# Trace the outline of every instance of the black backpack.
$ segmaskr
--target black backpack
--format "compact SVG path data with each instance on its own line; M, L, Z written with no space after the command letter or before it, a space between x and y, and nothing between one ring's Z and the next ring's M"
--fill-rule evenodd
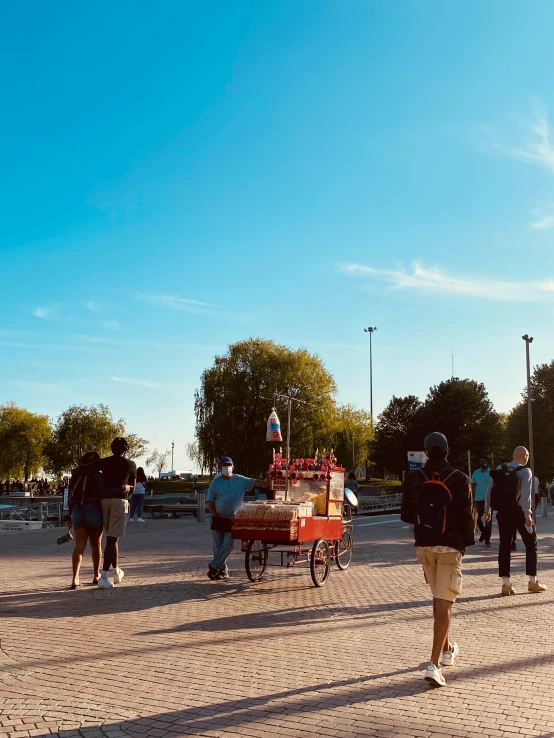
M446 483L458 470L447 468L441 472L433 471L430 479L422 469L417 470L424 476L425 480L416 494L416 508L415 521L417 525L423 528L428 532L440 535L451 531L453 514L452 507L452 494Z
M69 486L69 503L71 507L76 504L81 505L85 502L85 498L89 501L100 500L104 486L101 474L97 472L92 474L81 473L77 478L71 478Z
M505 464L498 469L490 471L490 475L493 481L491 492L490 502L492 510L497 511L503 511L510 510L516 507L519 482L518 472L525 467L522 466L510 467Z

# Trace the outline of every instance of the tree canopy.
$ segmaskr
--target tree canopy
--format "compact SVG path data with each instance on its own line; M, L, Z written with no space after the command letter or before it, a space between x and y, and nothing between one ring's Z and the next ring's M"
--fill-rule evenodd
M28 479L37 473L45 461L45 451L50 438L52 430L47 416L32 413L25 409L17 407L13 402L0 407L0 478L8 478L12 477Z
M554 477L554 360L549 364L543 364L535 367L531 379L531 391L533 415L533 431L535 471L540 480L551 481ZM514 448L519 445L529 446L528 421L527 389L522 392L522 401L513 408L506 421L504 440L504 456L511 459Z
M415 397L393 398L378 420L373 455L376 462L398 473L407 468L407 451L412 450L422 450L424 437L430 432L439 431L447 437L450 448L449 459L453 465L463 469L467 469L467 450L475 461L482 454L499 458L503 444L503 422L494 409L483 384L467 379L451 378L431 388L423 404Z
M369 458L370 445L373 438L373 429L370 413L356 408L350 405L336 407L335 418L335 428L332 443L336 457L345 468L353 470L365 464Z
M114 421L107 405L100 404L88 407L75 405L69 408L60 415L55 424L51 440L47 447L48 463L48 470L55 473L65 473L78 466L83 453L93 450L103 456L109 454L111 442L115 437L124 435L125 427L123 420Z
M205 468L213 470L222 454L231 456L239 473L258 474L266 469L271 457L271 447L266 441L266 422L274 402L281 421L284 440L287 419L286 402L275 394L289 395L304 402L293 402L291 433L292 455L299 457L311 456L317 447L330 449L336 425L335 382L317 355L313 355L304 349L294 350L267 340L250 339L229 346L227 354L215 358L214 365L203 372L200 389L195 395L196 435Z
M453 465L463 469L467 469L467 451L470 451L473 459L478 459L482 455L498 457L502 447L502 423L489 398L485 386L473 380L467 379L452 378L431 388L417 420L416 428L420 438L420 449L424 438L430 432L439 431L447 437L450 448L449 459Z
M372 452L372 461L379 467L394 472L400 476L407 466L407 455L409 451L418 450L423 446L417 423L423 405L417 397L412 395L405 397L393 397L385 409L380 415L375 430L375 437Z

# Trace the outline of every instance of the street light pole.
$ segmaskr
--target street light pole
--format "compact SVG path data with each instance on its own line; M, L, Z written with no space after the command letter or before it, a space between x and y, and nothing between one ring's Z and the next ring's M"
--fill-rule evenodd
M373 332L377 330L377 327L368 327L364 328L364 332L369 334L370 358L370 407L371 423L373 424L374 415L373 414L373 392L372 369L372 336Z
M172 441L172 447L171 445L172 451L172 459L171 466L172 472L176 471L174 469L174 441Z
M532 474L532 478L531 501L533 514L535 514L534 472L534 456L533 433L532 404L531 379L530 364L530 345L533 341L533 337L531 337L526 333L522 338L526 344L526 362L527 384L528 421L528 432L529 438L528 442L529 446L529 462Z

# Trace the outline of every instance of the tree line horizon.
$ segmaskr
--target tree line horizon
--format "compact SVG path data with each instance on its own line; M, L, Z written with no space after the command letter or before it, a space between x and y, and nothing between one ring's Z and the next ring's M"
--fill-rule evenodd
M252 338L232 344L201 375L200 389L195 391L195 441L185 445L188 454L202 471L215 472L220 456L232 456L238 473L255 476L267 470L274 450L285 449L286 407L277 395L289 395L303 402L294 403L291 424L292 456L311 459L316 450L332 449L346 470L371 466L376 476L394 475L401 478L407 469L407 453L422 449L424 436L435 430L445 434L450 445L450 463L466 471L468 450L475 468L480 457L487 456L494 464L511 457L514 447L528 444L527 394L524 388L521 401L508 413L497 413L482 382L454 377L431 387L423 401L414 395L394 396L373 424L369 411L336 402L337 383L318 356L303 349L294 350L265 339ZM86 450L108 455L112 438L124 434L131 444L130 459L146 455L149 442L126 430L124 420L114 420L107 405L88 406L72 405L52 423L46 415L35 414L12 403L0 404L0 478L31 478L40 468L52 475L64 474L76 467ZM554 361L534 368L531 385L534 426L535 472L543 481L554 477ZM280 417L284 442L272 445L266 442L266 421L274 405ZM153 451L146 461L160 473L168 462L168 452Z

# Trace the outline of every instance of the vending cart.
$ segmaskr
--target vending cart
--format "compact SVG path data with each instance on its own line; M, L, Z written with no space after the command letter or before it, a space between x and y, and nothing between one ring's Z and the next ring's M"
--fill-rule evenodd
M312 581L319 588L327 582L332 560L341 571L348 567L352 558L353 546L351 507L357 501L350 494L345 501L344 470L330 453L329 458L297 459L289 462L277 453L268 471L271 482L273 500L244 503L232 521L232 537L242 541L247 577L253 582L261 581L266 571L270 552L279 554L278 565L290 567L301 561L309 562Z

